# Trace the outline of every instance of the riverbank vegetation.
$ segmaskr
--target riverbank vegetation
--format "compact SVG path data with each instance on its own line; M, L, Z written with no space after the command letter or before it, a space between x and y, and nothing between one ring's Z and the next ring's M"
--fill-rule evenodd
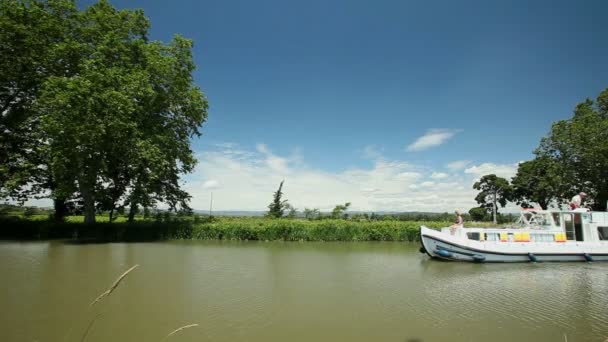
M23 208L15 206L2 206L0 212L0 238L25 240L46 239L66 239L112 241L150 241L170 239L235 240L251 240L270 241L274 240L293 241L417 241L419 237L419 228L422 224L432 228L446 227L450 225L451 214L423 214L381 215L353 214L336 218L330 213L311 219L300 217L217 217L194 214L187 215L174 213L167 211L158 211L148 216L136 215L133 221L128 221L128 214L119 216L110 223L106 215L98 216L96 224L84 224L84 215L67 216L65 222L57 222L49 218L53 211L36 208ZM473 221L467 225L476 225Z
M372 221L360 221L336 219L318 220L292 219L274 219L259 217L228 217L212 218L204 217L199 219L187 218L175 218L169 221L139 220L131 222L98 222L93 225L83 223L83 217L73 218L60 223L49 220L33 220L13 217L0 219L0 238L5 239L31 240L42 239L64 239L110 241L151 241L173 239L225 240L296 241L419 241L419 226L424 225L434 228L447 227L451 222L439 221L402 221L394 220Z

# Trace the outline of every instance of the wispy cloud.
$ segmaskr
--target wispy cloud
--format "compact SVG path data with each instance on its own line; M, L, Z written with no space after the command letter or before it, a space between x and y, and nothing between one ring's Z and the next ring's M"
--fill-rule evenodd
M467 167L471 162L472 161L466 160L457 160L452 162L451 162L446 165L447 168L453 171L456 171L461 170Z
M351 202L353 210L378 211L451 211L455 209L467 210L475 205L474 198L476 193L471 186L472 182L487 165L499 165L487 163L468 169L466 173L462 172L450 174L441 172L423 165L417 165L405 160L391 160L384 157L375 149L367 149L368 156L372 158L372 166L363 168L351 168L335 171L330 171L308 166L304 161L304 157L296 152L285 156L274 153L269 145L259 144L254 148L245 148L237 146L219 146L198 155L199 163L196 171L189 179L185 189L192 194L192 208L204 208L208 206L209 193L213 188L214 198L214 208L221 210L265 210L281 180L285 179L284 192L288 201L301 210L306 207L330 210L338 203Z
M202 184L203 189L211 190L220 188L220 183L216 180L207 180Z
M424 135L420 137L414 142L406 147L407 151L413 152L425 150L442 144L454 136L460 130L448 129L432 129L427 131Z
M476 193L472 188L472 183L484 174L492 173L509 178L517 171L517 163L500 164L488 162L470 166L463 171L446 173L424 165L417 165L405 160L389 160L375 149L369 150L372 166L331 171L308 166L297 149L285 156L277 154L267 145L261 144L247 149L236 144L217 144L197 155L199 162L194 173L187 176L184 189L192 195L191 206L196 209L208 208L210 195L213 190L214 209L219 210L265 210L281 180L285 179L284 192L290 203L301 210L307 207L329 211L338 203L351 202L353 210L372 211L426 211L443 212L458 209L465 211L477 205L474 200ZM28 205L51 206L50 200L29 201ZM459 169L471 163L460 161Z
M497 176L505 178L509 180L516 174L519 163L507 164L483 163L481 164L472 166L464 170L464 174L470 174L479 177L489 174L496 174Z
M362 156L367 159L374 160L382 158L382 155L379 149L374 145L368 145L363 148L362 152Z
M449 177L450 176L446 173L438 172L433 172L430 177L437 180L442 179Z

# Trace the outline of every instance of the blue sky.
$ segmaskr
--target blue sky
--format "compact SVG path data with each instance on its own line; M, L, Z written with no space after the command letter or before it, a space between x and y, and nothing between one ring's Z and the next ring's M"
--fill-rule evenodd
M203 137L192 142L201 162L195 173L186 177L195 208L206 208L210 190L214 191L217 209L264 209L278 181L285 179L287 196L298 208L311 207L329 208L334 203L349 201L359 210L466 210L474 204L471 183L483 172L494 172L511 177L518 161L530 159L532 151L554 121L569 117L575 104L608 88L608 26L605 22L608 1L285 1L115 0L111 2L119 8L142 8L151 20L151 39L167 41L177 32L195 41L196 81L209 98L210 110Z

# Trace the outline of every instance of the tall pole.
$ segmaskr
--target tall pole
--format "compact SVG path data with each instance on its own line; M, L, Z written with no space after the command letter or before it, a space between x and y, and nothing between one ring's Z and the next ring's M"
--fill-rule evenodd
M213 198L213 192L211 192L210 203L209 214L210 218L212 216L212 212Z

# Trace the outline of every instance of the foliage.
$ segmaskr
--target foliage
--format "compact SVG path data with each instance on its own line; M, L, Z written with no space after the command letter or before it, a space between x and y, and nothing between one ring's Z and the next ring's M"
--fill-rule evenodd
M226 217L202 220L196 223L191 218L179 219L175 217L157 222L140 220L132 222L117 219L114 223L102 222L91 225L83 225L83 216L68 219L66 223L58 223L48 220L37 221L6 217L0 218L0 238L34 239L67 238L91 239L115 241L141 241L171 239L255 240L268 241L274 240L293 241L417 241L419 237L419 227L423 224L432 228L448 227L449 222L383 221L360 221L337 219L315 220L295 219L291 220L267 218L240 218Z
M287 213L286 217L289 218L296 218L297 216L297 208L288 203L286 203L285 206L285 210L289 212Z
M512 190L507 180L494 174L484 175L478 182L473 185L474 189L480 191L475 199L482 207L491 210L493 217L493 222L497 224L496 214L498 210L497 203L504 207L505 207Z
M482 221L486 219L488 213L486 208L480 207L474 207L469 210L469 214L471 219L475 221Z
M305 208L303 213L305 218L310 220L312 219L316 219L320 217L320 212L318 208L312 208L314 209L306 208Z
M18 87L21 74L2 73L0 80L0 105L9 108L19 120L4 120L0 124L10 132L27 132L26 141L33 142L36 146L27 146L8 135L1 140L3 154L0 158L7 161L0 170L0 186L6 195L22 194L27 184L33 184L32 191L24 194L50 192L50 196L61 201L78 196L82 199L87 222L94 222L96 209L113 211L129 204L134 217L137 206L150 207L159 201L167 203L171 209L188 208L189 195L180 188L180 174L192 172L196 161L190 148L190 137L200 135L199 127L207 117L207 102L201 91L193 84L192 73L194 69L191 41L176 35L169 44L148 41L149 22L142 11L116 10L107 0L102 0L79 12L73 1L63 0L47 1L39 0L0 1L3 10L0 22L1 27L15 28L18 33L0 34L0 52L27 50L31 44L40 48L13 67L46 71L31 77L32 90L25 95Z
M545 156L538 156L537 158L519 164L516 176L512 178L511 184L513 189L511 200L524 207L528 208L532 207L532 203L537 203L541 208L546 210L551 202L558 199L558 187L563 181L556 172L559 167L555 161Z
M348 202L343 205L336 205L334 209L333 209L331 213L331 217L335 219L343 217L344 218L348 217L348 214L344 213L347 211L351 204L352 203Z
M600 93L595 102L589 99L577 105L572 118L554 123L548 135L541 140L540 145L535 152L537 158L545 158L553 162L555 175L558 180L556 188L551 190L555 196L564 199L568 199L582 190L591 195L591 209L605 211L608 199L608 178L605 173L608 168L608 88Z
M283 194L282 189L284 182L284 180L280 182L279 187L273 196L273 200L268 206L269 210L267 214L268 217L280 218L284 216L285 210L291 207L286 200L282 199Z
M0 197L10 197L21 202L41 191L39 184L45 187L52 187L53 182L48 173L48 168L45 163L46 156L41 153L42 141L34 137L40 123L34 108L44 82L51 76L63 77L70 73L73 58L64 41L71 40L71 31L75 22L76 5L74 0L30 1L0 0L0 133ZM34 183L29 188L27 183Z

